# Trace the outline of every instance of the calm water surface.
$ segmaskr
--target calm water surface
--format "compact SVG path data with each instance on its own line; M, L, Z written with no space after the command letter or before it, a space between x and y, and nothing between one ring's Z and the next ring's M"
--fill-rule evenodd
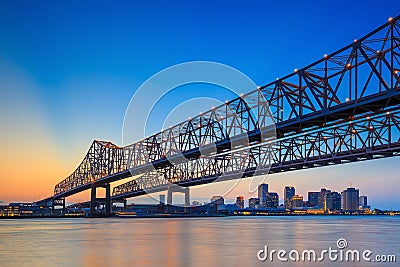
M249 217L150 219L105 218L87 219L44 219L0 220L0 266L184 266L347 266L400 266L400 217L319 217ZM271 261L262 262L257 259L257 252L266 245L271 249L298 250L313 249L319 252L330 247L337 250L336 241L340 238L345 238L348 243L347 249L370 250L375 254L396 254L397 263L335 263L327 260L323 263L307 262L300 263Z

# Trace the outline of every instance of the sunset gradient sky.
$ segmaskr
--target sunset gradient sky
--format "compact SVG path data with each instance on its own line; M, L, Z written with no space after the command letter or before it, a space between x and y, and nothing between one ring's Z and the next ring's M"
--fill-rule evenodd
M69 175L80 163L93 139L106 140L122 145L122 125L125 111L136 89L153 74L172 65L195 60L213 61L229 65L245 73L257 84L262 85L321 58L323 54L335 51L386 22L388 18L400 15L400 3L396 1L249 1L240 3L235 1L121 1L117 4L110 1L15 1L0 1L0 134L1 140L0 167L0 201L7 202L36 200L51 195L55 184ZM267 178L270 188L283 198L283 187L288 184L295 186L298 193L305 195L307 191L316 191L323 187L341 191L351 184L367 195L373 207L400 209L398 158L388 159L272 175ZM208 200L212 195L220 193L221 187L213 185L192 189L191 200ZM212 88L192 89L182 93L182 100L190 96L216 97ZM246 181L227 195L228 200L240 195L250 198ZM87 192L66 199L71 202L88 200ZM160 114L171 112L171 106L167 104L160 106Z

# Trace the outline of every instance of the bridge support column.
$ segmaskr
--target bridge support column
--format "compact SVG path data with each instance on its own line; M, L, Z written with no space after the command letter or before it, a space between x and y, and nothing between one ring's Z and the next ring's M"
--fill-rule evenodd
M187 186L186 189L184 193L185 193L185 207L189 207L190 205L190 200L189 189Z
M187 208L190 204L190 200L189 189L190 188L186 187L171 186L168 188L167 195L167 203L168 205L172 205L172 197L173 193L177 192L186 194L185 195L185 205Z
M106 211L106 215L110 215L111 213L111 204L112 206L111 199L111 195L110 184L108 184L110 183L106 184L105 189L106 187L106 201L105 205Z
M92 185L91 187L91 191L90 208L90 214L88 215L93 216L94 216L96 212L95 207L96 209L96 186Z

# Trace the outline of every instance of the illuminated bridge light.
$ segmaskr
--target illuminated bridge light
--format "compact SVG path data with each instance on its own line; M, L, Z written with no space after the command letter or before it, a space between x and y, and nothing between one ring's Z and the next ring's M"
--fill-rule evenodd
M352 65L349 63L347 63L346 66L346 68L349 68L347 69L351 68Z
M324 54L324 58L327 58L329 56L326 54Z
M295 73L299 71L298 70L296 67L294 70Z
M370 117L368 115L367 120L370 120Z
M354 43L357 42L357 39L354 39Z
M388 20L390 22L394 19L391 17L389 17Z

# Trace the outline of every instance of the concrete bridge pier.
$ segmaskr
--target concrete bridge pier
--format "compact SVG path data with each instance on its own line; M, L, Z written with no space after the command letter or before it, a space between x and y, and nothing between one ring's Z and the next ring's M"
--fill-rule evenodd
M104 203L105 201L105 211L104 215L108 216L111 215L111 190L110 185L108 182L107 184L100 186L92 185L91 188L90 208L90 212L89 216L93 217L94 216L99 215L96 211L96 207L99 200L100 200ZM106 194L105 198L97 198L97 187L102 187L106 189Z
M189 189L188 187L170 186L169 188L168 186L167 197L167 203L169 206L172 205L172 197L173 193L177 192L180 193L184 193L185 195L185 207L188 207L190 204L190 200Z
M111 194L110 185L108 182L105 186L106 190L106 202L105 206L106 210L106 215L111 215Z

